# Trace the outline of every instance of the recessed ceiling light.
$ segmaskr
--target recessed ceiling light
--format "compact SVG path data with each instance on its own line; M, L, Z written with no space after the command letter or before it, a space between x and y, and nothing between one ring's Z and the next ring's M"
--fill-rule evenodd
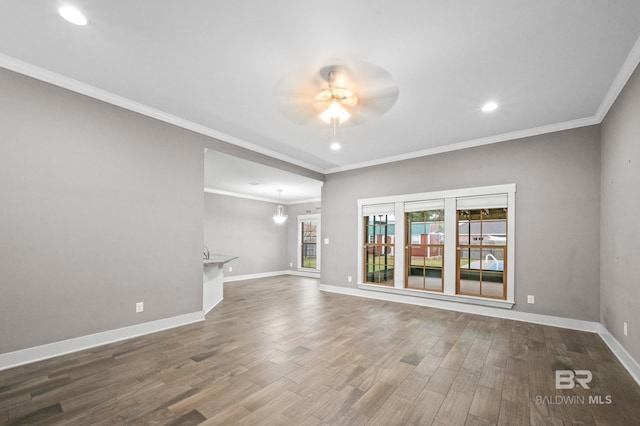
M81 12L74 8L69 6L64 6L58 9L59 14L66 20L74 24L83 26L88 24L88 22L85 16Z
M331 149L335 151L340 150L341 146L340 143L336 142L333 142L330 146Z
M482 111L486 112L490 112L495 110L499 107L498 106L495 102L489 102L482 106Z

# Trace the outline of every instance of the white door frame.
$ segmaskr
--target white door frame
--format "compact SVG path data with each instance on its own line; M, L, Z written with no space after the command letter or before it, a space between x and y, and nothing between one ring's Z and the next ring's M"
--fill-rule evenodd
M321 253L321 219L320 221L321 214L307 214L305 215L298 215L297 220L298 220L297 231L298 236L297 239L297 270L314 271L320 271ZM301 250L302 242L301 223L309 221L315 221L317 227L316 250L316 269L302 267L302 257Z

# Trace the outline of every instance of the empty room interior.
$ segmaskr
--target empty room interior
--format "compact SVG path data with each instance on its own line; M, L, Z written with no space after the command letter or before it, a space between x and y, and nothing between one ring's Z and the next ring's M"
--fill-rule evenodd
M0 5L0 425L282 424L287 425L636 425L640 423L640 278L640 190L640 1L587 1L325 2L221 2L4 0Z

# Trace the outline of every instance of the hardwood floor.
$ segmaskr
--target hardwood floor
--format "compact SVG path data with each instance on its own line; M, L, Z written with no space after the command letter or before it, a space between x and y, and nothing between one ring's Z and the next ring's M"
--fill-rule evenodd
M384 425L542 425L583 424L638 425L640 417L640 388L596 334L460 313L319 292L317 280L287 276L225 284L225 300L208 315L206 321L0 372L0 424L93 425L201 424ZM587 389L555 390L555 370L590 370L594 376Z

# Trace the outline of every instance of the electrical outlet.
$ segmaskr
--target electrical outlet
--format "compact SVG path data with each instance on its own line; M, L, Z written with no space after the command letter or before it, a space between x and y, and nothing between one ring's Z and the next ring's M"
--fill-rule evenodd
M229 272L232 272L233 270L232 266L229 266L228 269Z
M352 276L348 276L348 282L352 282Z
M144 311L144 302L137 302L136 305L136 313L139 313Z
M626 322L623 322L623 330L624 336L627 336L628 334L628 327Z
M534 295L528 295L527 298L527 303L529 304L533 304L535 303L535 299Z
M329 238L324 238L324 244L327 245L329 244Z
M291 261L290 263L290 268L294 267L293 266L293 264Z

